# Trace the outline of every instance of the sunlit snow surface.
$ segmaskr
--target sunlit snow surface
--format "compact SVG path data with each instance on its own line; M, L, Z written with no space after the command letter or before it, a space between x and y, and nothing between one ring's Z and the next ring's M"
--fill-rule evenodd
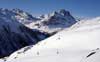
M49 38L43 41L42 41L25 52L23 52L24 48L12 54L7 60L7 62L100 62L100 52L96 53L95 55L91 56L88 58L86 58L86 57L92 49L93 50L97 48L100 48L100 28L99 30L100 26L100 18L95 18L97 19L93 19L88 21L82 21L76 24L69 29L66 29L61 32L60 32ZM20 52L22 53L17 53Z

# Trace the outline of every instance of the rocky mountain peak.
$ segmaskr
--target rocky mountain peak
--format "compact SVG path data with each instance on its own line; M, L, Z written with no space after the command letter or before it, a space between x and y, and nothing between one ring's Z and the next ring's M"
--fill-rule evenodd
M65 10L66 9L62 9L58 12L62 15L65 16L70 16L70 12Z

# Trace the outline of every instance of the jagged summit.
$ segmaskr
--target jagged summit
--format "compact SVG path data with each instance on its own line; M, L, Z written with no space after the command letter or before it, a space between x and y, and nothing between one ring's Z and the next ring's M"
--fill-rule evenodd
M65 10L66 9L62 9L58 12L60 13L64 16L69 16L70 14L70 12Z
M64 17L71 16L70 12L64 9L60 9L60 10L52 12L52 13L47 16L51 17L49 16L56 16L54 17L59 16L63 16Z

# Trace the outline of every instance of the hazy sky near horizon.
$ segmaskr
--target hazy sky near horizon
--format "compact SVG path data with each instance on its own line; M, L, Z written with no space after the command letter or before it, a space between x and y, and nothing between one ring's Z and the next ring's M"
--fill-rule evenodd
M69 10L74 16L87 17L95 17L100 16L100 6L99 8L100 4L100 0L0 0L0 8L6 8L10 9L14 8L18 8L31 13L34 15L37 15L35 16L42 14L46 14L56 10L63 9Z

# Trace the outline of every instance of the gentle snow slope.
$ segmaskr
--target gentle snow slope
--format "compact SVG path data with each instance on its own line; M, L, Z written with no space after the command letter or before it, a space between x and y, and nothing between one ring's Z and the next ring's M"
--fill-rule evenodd
M82 21L73 26L72 28L64 30L61 32L41 42L36 45L30 49L25 52L22 50L25 50L25 48L24 48L21 50L14 53L8 58L7 62L81 62L84 57L86 56L89 51L97 48L100 48L100 28L99 30L100 26L100 17L98 20L96 19L98 21L93 20L95 21L91 20L92 21L88 20L90 21Z

